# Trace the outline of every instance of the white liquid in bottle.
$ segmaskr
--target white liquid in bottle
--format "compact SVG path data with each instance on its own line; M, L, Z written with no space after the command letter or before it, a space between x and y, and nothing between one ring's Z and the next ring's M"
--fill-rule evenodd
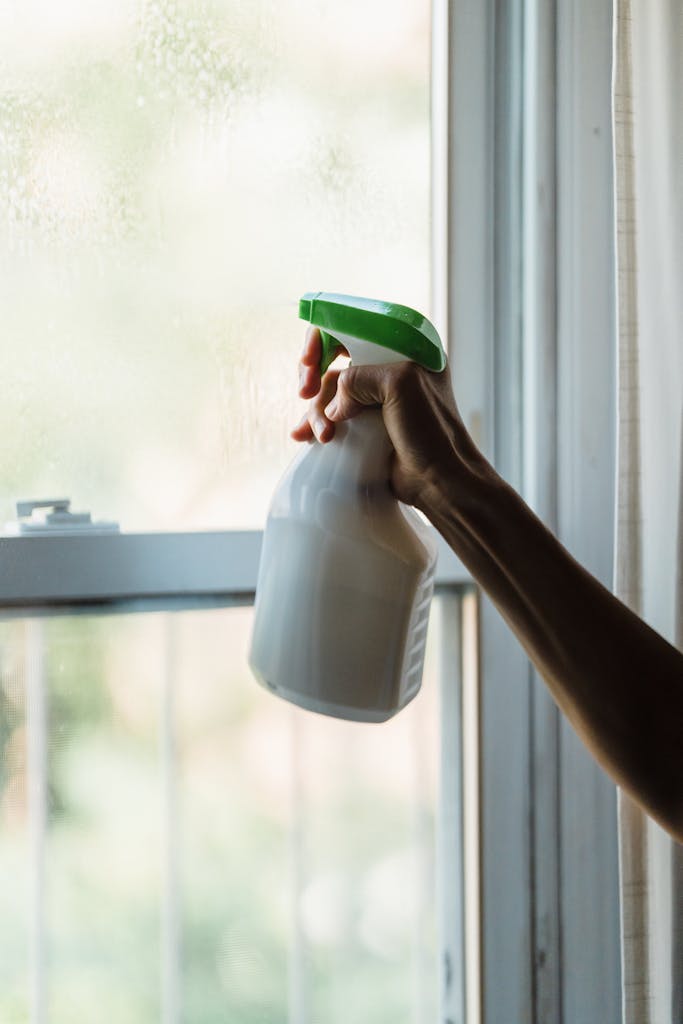
M276 492L266 528L258 584L250 664L259 681L284 698L311 710L358 721L384 721L414 698L420 687L437 549L429 531L414 511L400 504L389 491L388 476L391 447L379 412L372 411L337 427L335 439L327 445L309 444L290 468Z

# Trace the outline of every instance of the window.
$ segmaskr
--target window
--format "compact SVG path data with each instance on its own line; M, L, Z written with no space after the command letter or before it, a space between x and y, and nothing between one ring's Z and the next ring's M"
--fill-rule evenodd
M612 256L610 112L611 3L528 0L501 5L395 0L217 0L31 1L6 4L0 13L0 294L3 308L0 521L13 518L12 498L71 497L101 519L120 522L121 534L0 538L0 876L14 881L0 888L0 1020L21 1024L90 1023L105 1004L116 1021L378 1022L495 1024L510 1017L532 1021L616 1020L620 1007L614 792L560 720L514 638L453 556L442 550L423 693L395 722L373 729L309 717L259 691L244 667L261 529L269 495L294 446L285 439L298 410L292 378L302 337L295 302L304 290L321 287L397 298L430 312L447 339L461 413L478 443L583 562L609 584L612 533L602 514L612 501Z
M438 688L439 654L433 629L423 695L411 709L380 730L328 720L289 707L255 685L245 665L251 608L173 609L146 612L25 617L0 626L3 708L1 874L14 882L1 890L1 1020L90 1021L106 1010L115 1020L260 1021L344 1020L369 1016L381 1022L435 1020L438 995L435 820L439 763Z
M118 1022L361 1020L426 1023L448 1006L462 1001L461 876L449 872L460 856L457 697L460 673L460 625L467 579L454 559L442 558L422 696L391 724L374 729L307 716L259 690L245 666L260 530L274 483L295 446L285 439L296 414L294 370L301 339L295 300L311 286L393 297L423 309L430 308L430 5L423 0L361 4L229 0L36 3L6 5L0 17L0 241L5 429L0 434L0 521L14 519L13 498L70 497L121 533L0 537L0 876L14 884L0 886L0 1020L79 1024L106 1014ZM455 713L443 724L438 713L442 682ZM454 768L443 793L441 748Z
M318 288L400 298L422 310L430 307L430 7L427 0L337 4L327 0L125 0L121 3L45 2L5 5L1 18L0 169L4 410L0 457L3 468L1 519L12 516L11 497L61 497L64 488L101 518L116 518L127 530L259 528L277 477L294 445L286 439L299 407L295 392L295 366L303 335L295 307L301 293Z
M614 328L611 112L612 3L527 0L503 4L455 5L451 32L450 287L451 361L462 417L498 469L524 496L571 552L609 587L611 579L614 454ZM538 676L493 606L482 596L479 623L480 708L481 1019L488 1024L510 1019L539 1022L620 1020L619 910L615 788L591 759L567 722L560 719Z

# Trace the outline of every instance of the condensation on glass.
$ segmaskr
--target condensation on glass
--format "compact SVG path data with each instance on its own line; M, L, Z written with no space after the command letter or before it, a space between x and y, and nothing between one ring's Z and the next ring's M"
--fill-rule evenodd
M88 1024L103 1017L132 1024L238 1021L242 1024L371 1021L375 1024L426 1024L437 1017L435 830L439 749L436 633L430 633L425 683L418 699L386 726L367 726L327 719L294 708L258 688L245 668L252 609L232 608L183 612L29 618L0 623L0 968L0 1021Z
M296 398L296 362L303 336L295 302L303 291L320 288L386 297L429 311L429 3L425 0L291 0L100 0L11 0L0 7L0 301L2 309L3 428L0 432L0 522L10 516L10 498L67 494L98 517L117 519L125 529L259 526L264 521L268 495L294 449L287 432L301 414Z

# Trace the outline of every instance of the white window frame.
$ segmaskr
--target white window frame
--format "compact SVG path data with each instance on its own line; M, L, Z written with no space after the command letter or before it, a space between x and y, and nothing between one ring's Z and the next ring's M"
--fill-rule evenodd
M512 0L508 3L461 1L451 6L449 213L451 364L462 417L481 447L576 557L608 587L612 582L615 426L615 330L611 102L612 0ZM466 1023L616 1021L621 1018L616 790L559 714L532 666L490 602L482 597L479 616L479 758L463 774L476 773L479 867L474 877L480 903L480 949L466 952L476 967L467 974L479 994L468 993Z
M174 598L181 600L250 601L254 596L263 531L215 531L176 533L130 533L71 536L0 536L0 608L5 610L41 606L147 601ZM458 586L468 581L467 573L442 539L438 537L439 553L436 586Z
M450 363L462 415L477 442L570 548L604 583L611 584L612 532L603 511L613 504L614 404L614 354L604 340L614 336L613 251L610 102L611 0L433 1L433 231L434 319L450 343ZM440 809L441 1024L496 1024L504 1019L554 1024L583 1020L617 1021L620 1014L617 867L614 790L558 714L519 646L487 599L474 600L470 576L440 538L437 584L442 593L442 657L457 665L458 688L442 693L442 786ZM223 532L0 538L0 616L33 615L63 607L250 603L254 597L262 532ZM463 616L466 628L479 630L479 668L463 644ZM507 324L519 325L502 344Z
M27 697L32 707L28 770L31 780L32 919L30 923L32 1021L44 1020L46 1003L44 878L45 870L47 717L42 669L43 634L41 617L63 613L122 612L252 604L254 598L263 533L259 530L231 531L29 535L0 534L0 618L26 618L29 640L36 653ZM477 946L465 940L466 903L470 932L476 931L479 908L475 889L467 889L463 880L463 857L468 860L471 875L478 855L476 819L471 819L469 852L465 851L462 807L464 759L477 757L463 742L463 715L476 716L476 664L471 641L476 629L476 606L470 574L435 530L438 552L436 579L440 641L439 660L448 670L442 672L442 758L437 845L437 869L440 900L439 915L440 1021L465 1021L467 991L471 1001L478 988L478 959L464 954ZM433 317L447 339L450 232L448 228L449 148L450 5L447 0L433 0L432 134ZM162 986L163 1020L175 1021L178 1013L177 973L179 946L174 837L174 740L172 722L172 671L169 666L162 741L166 856L162 912ZM295 1024L305 1003L305 968L296 935L290 951L290 1020ZM471 796L468 807L476 815L476 800ZM43 495L21 495L25 499L41 499Z

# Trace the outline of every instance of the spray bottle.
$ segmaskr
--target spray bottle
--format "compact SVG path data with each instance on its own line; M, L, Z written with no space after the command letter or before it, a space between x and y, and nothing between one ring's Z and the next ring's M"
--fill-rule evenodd
M276 694L306 709L353 721L382 722L396 714L420 689L436 560L436 545L430 530L415 511L399 502L390 489L391 444L380 411L371 409L348 421L336 424L334 438L324 445L311 441L297 456L275 491L266 525L258 577L250 665L257 679ZM322 345L321 373L325 371L344 346L356 366L412 360L434 371L443 370L446 360L437 331L424 316L403 305L319 291L306 294L300 301L299 316L320 328Z

